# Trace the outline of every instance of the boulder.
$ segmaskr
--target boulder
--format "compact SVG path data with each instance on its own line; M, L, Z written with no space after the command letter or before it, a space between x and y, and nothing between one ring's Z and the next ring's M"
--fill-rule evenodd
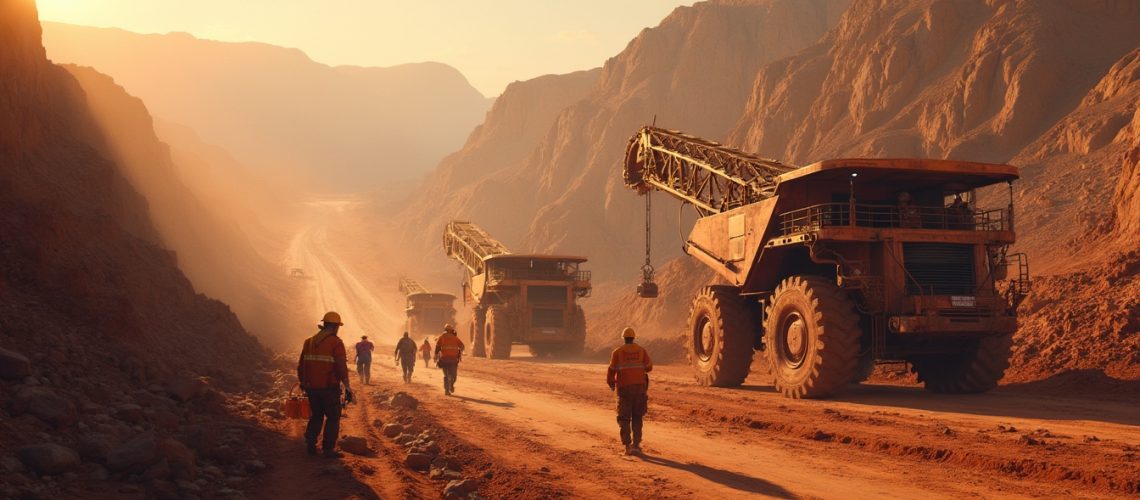
M418 401L410 395L404 392L397 392L391 399L389 403L392 408L400 408L413 410L418 407Z
M421 471L426 470L430 467L433 457L429 455L420 453L409 453L405 460L405 464L410 468L414 470Z
M151 434L143 434L114 449L107 458L107 465L112 471L130 470L142 470L159 460L158 440Z
M393 440L398 444L405 445L412 443L416 438L410 434L405 433L398 436Z
M142 407L140 405L131 403L126 403L116 406L115 413L116 418L132 423L139 423L146 417Z
M388 424L384 426L382 431L385 437L394 438L398 436L402 433L404 429L402 425L392 423L394 424Z
M463 480L454 480L449 482L445 488L444 493L445 499L464 498L477 489L477 482L473 479L465 479Z
M31 375L31 364L29 359L22 354L5 349L0 348L0 378L7 380L20 380Z
M348 436L341 439L339 443L339 447L346 452L356 455L369 456L373 453L367 442L364 438L355 436Z
M172 476L177 479L193 479L197 473L196 462L196 457L193 451L182 443L174 439L167 438L159 441L157 452L159 457L168 463Z
M13 401L13 411L18 414L28 413L53 426L62 426L75 421L78 415L75 405L68 399L58 395L48 388L40 387L24 387L17 392Z
M80 464L80 455L71 449L54 443L45 443L22 447L17 450L17 456L28 468L42 475L53 475L62 473L72 470Z
M110 454L118 444L117 439L107 433L93 432L82 435L79 440L79 452L82 458L88 461L102 463L106 462Z

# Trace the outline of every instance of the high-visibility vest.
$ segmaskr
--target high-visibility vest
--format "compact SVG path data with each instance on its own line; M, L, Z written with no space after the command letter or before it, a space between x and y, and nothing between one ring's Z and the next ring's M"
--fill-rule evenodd
M343 343L337 336L322 331L306 340L302 350L298 372L299 379L302 387L308 389L320 389L338 386L340 378L337 374L337 357L338 351L343 363L344 351Z
M613 382L618 387L647 384L647 373L652 370L652 362L646 350L638 344L626 344L612 351L607 377L607 382Z
M456 361L460 358L460 354L464 348L463 342L454 334L447 334L441 336L437 341L436 348L439 354L439 361Z

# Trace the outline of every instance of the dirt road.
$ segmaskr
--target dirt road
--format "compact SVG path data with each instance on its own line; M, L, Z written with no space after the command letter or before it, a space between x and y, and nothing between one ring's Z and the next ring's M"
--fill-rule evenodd
M375 385L366 391L405 390L421 400L421 416L446 431L471 451L467 458L493 463L519 478L516 490L495 492L515 496L571 495L577 497L738 497L742 496L848 498L893 497L1113 497L1140 493L1140 414L1136 395L1118 401L1049 396L1001 390L986 395L938 396L905 386L863 385L837 399L822 401L788 401L774 392L759 365L743 388L709 389L694 386L686 366L663 366L654 371L644 457L620 456L612 397L604 383L604 365L584 363L556 363L531 359L524 355L506 362L467 358L461 366L456 396L443 396L438 369L419 367L412 384L399 383L395 366L381 362L374 367ZM354 257L323 240L327 219L302 233L299 256L314 275L314 297L321 307L337 306L372 329L394 321L383 297L354 275ZM360 461L378 461L388 482L419 491L428 487L422 478L399 471L398 452L376 435L370 441L381 453L377 458L354 458L349 473L376 467ZM349 432L370 433L367 421L349 424ZM377 484L374 479L358 478L364 486Z

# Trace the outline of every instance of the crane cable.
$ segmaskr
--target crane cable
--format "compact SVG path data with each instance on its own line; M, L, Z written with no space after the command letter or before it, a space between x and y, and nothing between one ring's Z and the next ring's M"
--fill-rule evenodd
M643 278L644 283L653 281L654 269L651 263L651 191L645 193L645 263L642 268Z

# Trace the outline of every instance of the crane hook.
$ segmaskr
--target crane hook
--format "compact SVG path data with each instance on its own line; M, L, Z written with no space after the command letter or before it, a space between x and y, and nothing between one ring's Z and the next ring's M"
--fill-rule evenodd
M657 298L659 291L658 285L653 281L654 277L654 269L651 263L651 191L645 194L645 262L641 269L642 273L642 281L637 288L637 295L642 298Z

